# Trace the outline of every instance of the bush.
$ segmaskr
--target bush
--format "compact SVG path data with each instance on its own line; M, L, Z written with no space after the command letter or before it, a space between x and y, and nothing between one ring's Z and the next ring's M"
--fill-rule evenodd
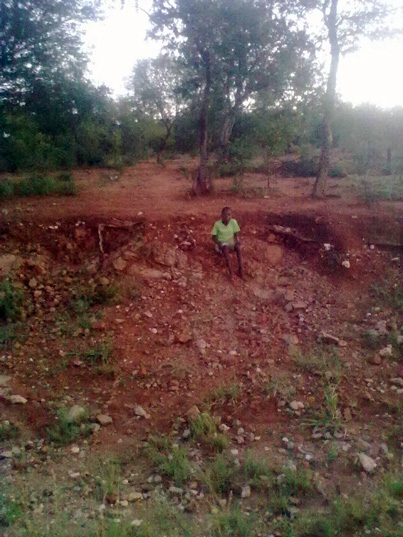
M55 178L36 173L17 181L4 180L0 182L0 199L6 199L14 197L24 197L50 195L73 196L77 195L77 186L71 173L63 173Z
M64 446L76 440L81 436L87 436L90 432L89 426L84 422L88 419L86 414L76 420L71 419L67 409L60 409L57 414L57 420L52 429L48 429L47 431L49 439L57 446Z
M7 179L5 180L0 181L0 199L7 199L13 197L15 192L15 187L13 182Z
M21 317L22 309L22 305L24 296L22 291L7 279L0 283L0 319L5 321L9 320L13 321L17 320Z

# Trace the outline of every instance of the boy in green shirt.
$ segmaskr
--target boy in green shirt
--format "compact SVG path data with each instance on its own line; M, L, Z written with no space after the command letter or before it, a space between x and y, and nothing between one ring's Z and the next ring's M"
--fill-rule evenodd
M235 251L237 256L238 264L238 275L242 278L243 276L240 247L240 242L238 236L240 229L236 220L232 218L232 210L228 207L223 207L221 215L221 219L215 222L212 232L211 231L212 238L216 245L216 251L220 253L224 256L229 273L229 276L232 277L232 272L230 262L229 253Z

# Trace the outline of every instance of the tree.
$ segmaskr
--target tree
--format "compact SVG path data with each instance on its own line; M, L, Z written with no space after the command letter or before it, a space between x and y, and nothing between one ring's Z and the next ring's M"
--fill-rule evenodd
M175 120L183 105L183 100L180 94L180 87L183 75L180 64L168 55L164 54L154 59L139 60L134 67L132 76L129 82L128 88L132 94L135 107L154 118L158 118L162 123L165 129L165 134L162 140L158 153L158 160L162 156L172 132Z
M312 193L312 198L323 198L326 194L326 184L330 163L330 156L332 141L332 124L334 116L337 77L340 55L353 51L358 45L360 40L364 37L375 39L390 36L392 32L388 23L387 17L391 14L391 8L387 3L376 0L350 0L345 2L337 0L322 0L316 1L308 0L308 5L321 10L330 48L330 66L327 81L327 86L323 104L322 134L321 149L318 172Z

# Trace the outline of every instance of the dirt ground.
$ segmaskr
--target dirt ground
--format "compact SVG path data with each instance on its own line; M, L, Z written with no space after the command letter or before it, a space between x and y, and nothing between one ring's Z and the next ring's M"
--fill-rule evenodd
M322 477L328 490L366 484L366 471L352 479L349 463L363 451L381 467L389 465L391 455L401 457L401 438L389 440L402 417L402 274L403 202L377 202L369 206L361 202L346 179L330 180L328 200L314 201L309 198L313 179L273 178L267 190L265 177L248 173L241 193L231 192L232 179L216 179L214 194L201 198L191 197L189 175L197 161L184 159L167 162L165 169L147 161L117 174L108 170L78 170L74 172L79 188L78 197L25 199L1 204L0 241L2 277L7 271L24 291L23 313L15 339L5 342L0 357L0 406L3 418L21 429L21 445L33 438L43 438L38 453L43 460L47 434L59 408L86 407L94 424L100 414L110 417L110 423L95 428L87 452L121 455L139 450L151 433L182 435L193 412L208 411L226 425L231 448L242 452L251 448L283 463L291 456ZM245 277L228 279L223 260L215 253L209 233L223 206L230 206L240 225ZM18 471L18 457L6 456L8 474ZM27 403L13 404L10 395L21 395ZM329 449L339 454L329 465ZM15 444L5 441L5 451Z

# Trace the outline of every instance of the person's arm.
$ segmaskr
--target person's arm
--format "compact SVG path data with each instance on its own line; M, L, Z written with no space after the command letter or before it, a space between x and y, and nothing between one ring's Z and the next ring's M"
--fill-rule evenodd
M235 232L237 233L234 233L235 244L236 244L240 245L241 243L239 237L239 232Z
M217 233L216 224L215 224L212 231L211 236L212 236L212 240L217 244L219 244L218 237Z

